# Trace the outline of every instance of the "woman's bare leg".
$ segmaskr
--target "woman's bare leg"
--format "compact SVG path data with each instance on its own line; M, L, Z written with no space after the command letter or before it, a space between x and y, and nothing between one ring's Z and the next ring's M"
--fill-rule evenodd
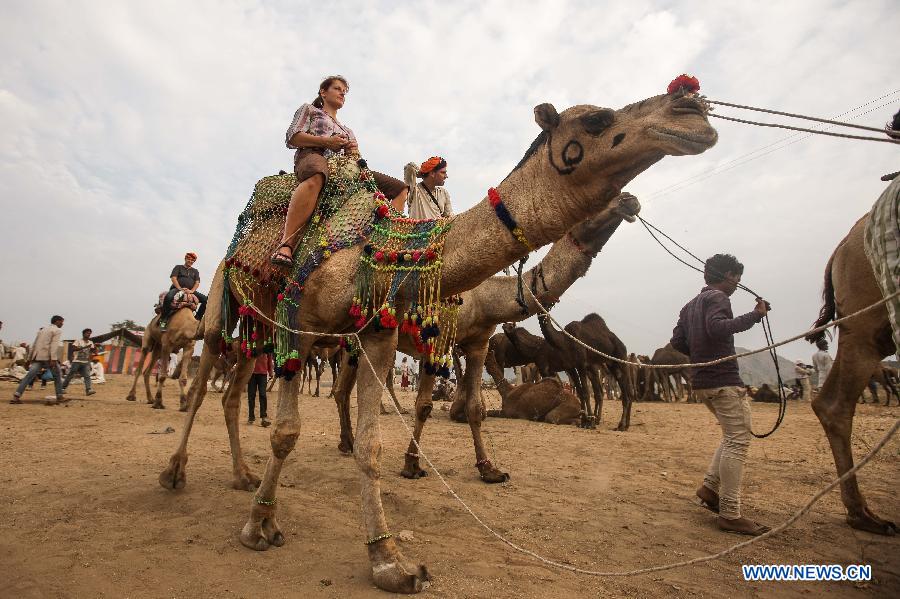
M291 248L295 247L301 228L308 222L316 205L318 196L324 184L324 175L316 174L300 183L292 194L286 217L284 230L280 244L290 244ZM292 258L292 252L285 247L279 247L276 252L286 258Z

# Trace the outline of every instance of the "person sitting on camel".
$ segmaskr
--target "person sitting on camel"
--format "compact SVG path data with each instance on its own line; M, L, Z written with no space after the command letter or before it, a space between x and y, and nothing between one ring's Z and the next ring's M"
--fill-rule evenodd
M298 183L291 197L285 221L285 225L280 245L270 259L273 265L289 269L293 263L293 253L301 230L309 220L316 206L319 195L327 180L328 174L327 158L340 151L359 156L358 141L351 129L337 120L337 113L343 106L350 87L344 77L337 75L326 78L320 85L317 98L310 104L304 104L296 111L286 134L286 147L296 150L294 158L294 170ZM392 177L373 171L375 182L379 190L387 197L398 212L402 212L408 192L406 184Z
M416 169L416 176L423 180L410 190L408 200L410 218L419 219L432 219L453 217L453 212L449 193L443 185L448 177L446 160L439 156L434 156L425 161L418 168L413 162L407 165L404 171Z
M199 307L195 315L196 320L201 319L205 311L207 296L197 291L200 283L199 271L192 266L198 258L194 252L189 252L185 254L183 265L176 265L170 274L171 286L169 291L166 295L163 303L160 327L164 328L166 319L170 316L171 305L176 294L183 292L187 295L192 295L199 301Z

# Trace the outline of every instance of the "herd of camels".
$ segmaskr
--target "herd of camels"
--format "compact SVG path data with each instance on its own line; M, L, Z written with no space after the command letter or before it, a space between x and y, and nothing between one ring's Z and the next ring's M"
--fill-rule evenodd
M524 275L524 282L543 305L553 304L586 270L623 220L633 220L640 207L635 197L621 191L630 180L666 156L696 155L715 145L718 136L707 120L706 107L696 96L683 92L652 97L616 110L587 105L574 106L559 114L551 104L540 104L534 111L540 134L514 169L496 188L532 246L553 245L542 261ZM466 361L450 417L469 423L480 479L491 484L510 478L492 465L480 434L485 415L481 394L482 373L486 366L504 400L496 415L595 426L602 409L601 371L621 389L623 411L618 430L628 429L631 401L654 385L653 381L617 363L607 363L541 318L542 338L513 324L540 312L535 301L517 294L518 277L494 275L526 255L527 249L504 227L486 198L457 217L446 237L440 286L443 296L462 294L456 350ZM374 583L384 591L419 592L430 578L427 568L406 558L389 532L381 500L381 438L379 420L382 391L397 350L415 356L413 341L393 329L374 331L367 327L358 333L364 353L356 367L342 366L333 387L341 422L341 451L352 452L361 471L361 492L368 553ZM255 492L239 541L257 551L286 543L277 520L276 492L282 467L300 433L298 398L303 378L280 379L276 418L271 429L271 455L261 480L243 460L238 429L241 397L255 362L239 352L230 383L222 398L231 450L234 488ZM221 263L212 282L205 318L198 323L185 308L171 316L166 332L160 332L156 317L146 329L143 351L163 361L153 407L161 407L168 356L183 347L189 356L197 339L204 342L196 377L186 393L186 359L180 365L181 409L188 412L179 445L158 479L163 487L173 490L185 487L190 429L207 393L207 383L225 346L221 316L236 314L241 298L237 289L226 289ZM827 435L839 475L853 467L850 437L856 402L878 362L895 352L887 310L883 305L841 324L835 366L812 405ZM362 249L362 244L337 252L307 279L296 325L299 330L326 333L354 333L349 311L354 295L353 282ZM863 246L864 215L835 250L825 270L825 304L818 324L856 311L882 298ZM849 525L878 534L894 534L897 527L869 509L853 475L840 485ZM607 354L627 359L625 347L596 313L565 326L566 333ZM430 413L434 376L423 375L416 401L414 437L407 452L403 475L413 479L423 475L416 446ZM297 349L302 361L316 352L336 369L334 338L302 335ZM502 368L534 363L541 376L514 387L503 379ZM663 348L645 361L676 366L684 361ZM356 384L358 409L355 436L350 421L350 392ZM557 379L544 377L566 371L576 393L565 391ZM274 320L274 302L254 307ZM900 193L898 178L885 193ZM134 400L140 370L128 399ZM149 372L143 372L149 402ZM236 323L228 320L224 330L233 330ZM503 333L492 334L502 323Z

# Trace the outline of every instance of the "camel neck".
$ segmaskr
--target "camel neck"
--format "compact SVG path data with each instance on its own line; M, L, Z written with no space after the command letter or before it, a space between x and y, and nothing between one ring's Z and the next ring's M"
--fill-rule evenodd
M559 239L575 224L604 209L620 191L612 185L593 186L592 201L567 189L547 189L545 181L552 180L548 174L541 172L540 163L533 165L527 164L507 177L497 188L502 201L532 247L536 249ZM499 219L486 196L481 202L456 217L446 239L441 287L444 295L460 293L469 289L525 256L528 252Z

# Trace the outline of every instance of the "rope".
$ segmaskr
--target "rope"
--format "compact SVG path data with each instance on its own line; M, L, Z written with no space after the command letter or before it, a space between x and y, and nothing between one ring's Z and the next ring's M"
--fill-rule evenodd
M896 297L900 296L900 290L882 299L853 313L816 328L776 343L754 350L740 353L706 362L697 363L679 364L678 367L685 367L696 368L705 367L767 351L787 344L807 336L836 326L848 320L888 302ZM590 346L568 333L552 316L530 291L526 285L525 288L529 293L541 312L547 316L567 336L581 345L586 349L611 361L627 365L631 365L653 369L672 369L673 365L662 365L644 364L639 360L634 362L606 354Z
M897 419L892 427L863 459L853 467L814 496L799 510L782 524L763 534L725 549L717 553L663 565L624 571L599 571L580 568L546 558L515 543L496 531L481 519L450 485L439 470L424 451L401 413L397 405L391 402L395 413L412 439L420 458L424 459L450 494L480 526L486 530L489 534L516 551L529 556L545 564L575 573L603 577L628 577L673 569L706 562L713 561L770 537L786 529L804 515L828 492L863 468L886 444L900 428L900 419ZM354 337L362 355L383 392L387 392L385 381L378 374L373 365L357 332L349 333L325 333L293 330L271 320L259 313L262 317L275 325L294 333L321 336ZM876 304L851 315L873 308Z
M767 433L758 434L751 430L751 434L756 438L764 439L771 435L779 428L786 414L787 402L777 354L773 348L768 351L775 367L779 401L779 413L773 426ZM659 233L683 251L705 266L705 262L695 254L680 244L655 226L638 216L642 224L654 240L676 260L696 271L703 273L704 271L688 263L677 256L672 252L656 237L651 228ZM767 345L774 343L774 336L768 314L765 314L762 321L762 327ZM743 284L737 286L758 298L762 297Z
M763 534L732 546L714 554L710 554L691 559L658 566L622 571L599 571L580 568L549 559L510 540L483 521L450 485L413 436L412 431L396 405L392 403L393 408L413 442L420 457L428 464L447 490L474 520L492 536L516 551L529 556L545 564L575 573L601 577L628 577L673 569L715 560L770 537L786 529L804 515L827 493L839 484L854 475L874 457L900 428L900 419L896 420L893 426L861 461L814 496L799 510L783 523ZM358 337L354 332L362 354L375 378L380 384L384 392L388 391L382 376L380 378Z
M707 116L747 124L765 127L779 128L784 129L803 132L813 133L821 135L851 139L864 140L896 144L900 144L900 140L888 138L852 135L824 131L820 130L796 127L785 125L752 121L725 116L711 113ZM878 131L884 132L883 129Z
M728 171L748 163L752 161L811 137L812 133L802 136L798 133L793 133L771 143L741 155L710 170L692 176L652 192L648 197L653 198L684 189L703 181L711 177ZM900 93L900 88L837 115L835 118L850 114L877 102ZM848 118L856 119L876 110L889 106L893 102L887 102Z
M842 126L881 133L884 133L884 129L832 120L791 113L736 104L720 101L716 101L707 99L707 103L766 113L812 121L834 125Z

